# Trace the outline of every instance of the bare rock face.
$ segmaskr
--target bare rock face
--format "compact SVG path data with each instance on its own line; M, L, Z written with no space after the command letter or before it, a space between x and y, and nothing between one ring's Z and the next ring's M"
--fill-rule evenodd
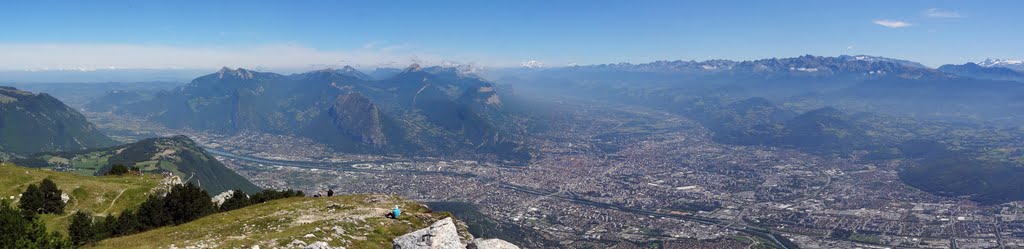
M344 249L344 247L332 247L326 242L320 241L305 246L303 249Z
M458 229L451 218L446 218L436 222L429 227L409 233L394 239L393 242L395 249L463 249L467 248L474 249L519 249L519 247L503 240L497 239L474 239L467 245L462 244Z
M224 192L223 192L211 198L211 200L215 205L216 206L221 206L227 199L232 198L235 194L233 190L229 190Z
M183 185L181 178L168 172L166 172L160 182L157 187L153 188L150 192L158 196L164 197L174 186Z
M460 241L460 237L456 227L451 218L446 218L436 222L429 227L409 233L394 239L393 242L395 249L461 249L467 247Z
M354 93L337 96L336 102L328 111L331 123L342 133L364 144L377 148L384 147L387 143L383 130L382 114L378 107L369 99L362 94Z
M519 249L519 247L513 244L503 240L499 239L473 239L467 247L469 249Z

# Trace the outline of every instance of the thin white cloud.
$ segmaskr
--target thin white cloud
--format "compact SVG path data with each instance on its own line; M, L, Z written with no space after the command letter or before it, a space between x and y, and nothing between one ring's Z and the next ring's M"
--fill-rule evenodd
M451 60L482 64L490 66L510 66L518 63L493 58L452 55L442 55L424 50L415 50L406 45L392 45L375 43L347 50L328 50L312 48L296 44L275 44L227 47L194 47L142 44L76 44L58 43L46 44L0 43L0 70L57 70L61 69L88 70L110 68L139 69L216 69L222 66L269 70L302 70L315 69L310 67L351 65L358 67L394 66L403 67L415 62L427 65L440 65Z
M881 26L889 28L902 28L912 26L913 24L908 22L893 20L882 19L880 20L876 20L872 22L874 23Z
M967 16L962 15L957 12L949 10L945 10L937 8L931 8L926 10L921 13L926 17L933 18L963 18Z

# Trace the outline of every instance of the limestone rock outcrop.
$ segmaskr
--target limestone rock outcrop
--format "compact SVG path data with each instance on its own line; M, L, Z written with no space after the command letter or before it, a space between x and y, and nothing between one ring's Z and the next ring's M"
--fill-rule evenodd
M461 241L456 226L451 218L446 218L436 222L429 227L406 234L394 239L393 242L395 249L462 249L467 247Z
M519 247L513 244L503 240L499 239L473 239L466 248L471 249L519 249Z
M475 239L470 241L468 245L462 242L457 227L451 218L446 218L436 222L429 227L406 234L394 239L393 242L395 249L464 249L468 248L479 249L519 249L519 247L503 240L497 239Z

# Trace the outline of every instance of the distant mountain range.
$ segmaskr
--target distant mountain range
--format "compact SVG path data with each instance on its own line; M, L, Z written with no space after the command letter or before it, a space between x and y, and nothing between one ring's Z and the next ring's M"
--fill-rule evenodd
M38 94L21 90L11 87L0 87L0 152L7 154L26 154L44 151L61 151L80 150L115 145L114 141L102 133L92 124L88 122L82 114L53 97L44 93Z
M169 91L162 91L145 100L124 102L135 97L113 92L95 100L86 106L105 106L105 110L148 118L174 128L189 128L227 134L248 130L253 131L304 136L326 143L341 151L364 153L392 153L430 155L453 155L459 152L469 152L503 160L523 161L530 157L527 148L516 138L522 133L512 120L515 116L504 110L495 86L481 77L453 68L412 66L380 80L350 67L320 70L290 75L224 68L215 73L199 77L188 84ZM387 74L374 73L380 78Z
M1015 78L1016 73L997 68L980 67L975 70L957 70L957 74L952 73L956 67L948 66L940 70L928 68L920 64L903 60L869 56L849 56L827 57L809 55L792 58L777 58L747 61L712 60L702 62L688 61L662 61L643 64L614 64L549 68L537 70L521 70L506 74L492 73L504 84L529 86L551 92L563 92L571 94L589 93L614 96L601 96L607 98L616 98L623 94L641 96L650 95L674 95L683 94L721 97L732 101L755 97L761 97L776 101L805 100L815 102L815 106L802 107L804 111L830 105L855 111L875 111L896 115L911 115L928 118L960 118L1009 124L1024 120L1020 107L1024 105L1024 84L1004 81L1006 77Z
M846 74L889 75L924 73L928 71L926 66L916 62L880 57L862 55L856 56L847 56L829 57L806 55L792 58L776 58L747 61L718 60L696 61L658 61L649 63L637 64L626 63L552 68L552 70L601 71L635 72L700 74L723 73L737 75L749 74L758 75L789 75L816 76Z
M1009 68L994 66L983 66L973 63L968 63L961 65L943 65L936 70L943 72L956 75L973 78L994 80L1015 81L1024 83L1024 72L1016 71Z
M1006 80L1018 74L1008 69L970 64L932 69L910 61L868 56L842 56L836 57L802 56L748 61L711 60L702 62L688 61L662 61L643 64L613 64L534 69L526 68L494 73L499 82L539 94L556 94L616 103L640 105L681 114L697 121L713 132L714 141L727 144L762 145L791 148L826 156L855 157L865 160L880 160L898 158L909 160L899 177L906 183L932 193L947 196L965 196L983 203L997 203L1024 199L1016 190L1024 189L1024 184L1010 180L1024 174L1019 169L1018 153L1003 158L976 160L992 153L991 149L1009 146L1023 136L1019 128L1024 119L1024 83Z

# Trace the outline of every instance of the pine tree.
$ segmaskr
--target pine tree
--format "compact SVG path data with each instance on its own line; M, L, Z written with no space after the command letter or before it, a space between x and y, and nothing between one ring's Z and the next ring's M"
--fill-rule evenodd
M62 192L51 179L44 179L38 186L34 184L29 185L25 192L23 193L18 207L28 216L36 214L62 214L64 211L65 204L61 198Z
M58 233L47 233L45 225L33 217L29 219L22 215L22 211L15 209L8 201L4 200L0 202L0 248L38 248L42 249L57 248L72 248L74 244Z
M124 175L128 173L129 173L129 168L126 166L121 164L117 164L112 166L110 170L105 174L108 175Z
M79 211L73 215L71 223L69 227L68 233L71 239L74 244L80 246L90 242L94 237L94 231L92 218L89 214Z
M164 209L169 213L172 218L174 224L182 224L202 217L215 212L216 210L208 193L195 185L188 183L189 184L176 186L172 188L165 198Z
M43 193L38 186L34 184L30 184L22 195L19 201L19 207L23 212L27 216L33 216L42 212L45 198Z
M117 222L117 218L113 215L108 215L102 221L97 223L93 226L94 236L93 240L98 241L115 236L114 232L116 228Z
M50 214L63 214L66 203L63 202L62 197L62 192L56 185L53 181L47 178L42 181L39 188L43 194L43 201L42 212Z
M166 211L165 206L164 198L155 196L150 196L139 208L136 215L137 216L138 230L143 231L171 224L172 219L169 213Z
M139 216L135 214L132 210L125 210L118 218L116 227L113 232L114 236L121 236L133 234L139 231L140 227Z

